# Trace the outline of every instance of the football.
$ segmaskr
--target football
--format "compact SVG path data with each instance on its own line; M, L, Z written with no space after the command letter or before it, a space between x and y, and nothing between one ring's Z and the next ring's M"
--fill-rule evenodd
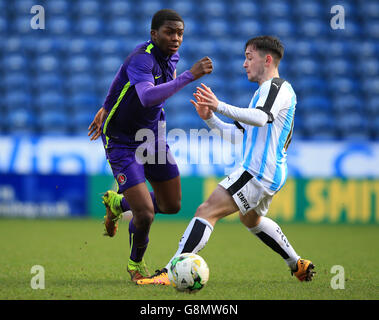
M185 253L181 254L172 260L168 273L169 279L174 288L175 288L179 291L192 292L196 292L203 288L207 282L209 278L209 269L207 264L204 259L200 256L196 254L192 253Z

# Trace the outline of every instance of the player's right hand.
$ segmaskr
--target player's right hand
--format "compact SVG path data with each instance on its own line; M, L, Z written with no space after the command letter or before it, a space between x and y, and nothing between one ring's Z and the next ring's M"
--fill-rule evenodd
M190 71L193 75L195 79L196 80L205 75L205 74L209 74L213 71L213 67L212 60L208 57L204 57L195 63L190 70Z
M88 136L90 136L91 137L90 140L96 140L101 134L101 127L103 122L107 116L109 114L108 113L103 107L99 109L94 119L88 128Z

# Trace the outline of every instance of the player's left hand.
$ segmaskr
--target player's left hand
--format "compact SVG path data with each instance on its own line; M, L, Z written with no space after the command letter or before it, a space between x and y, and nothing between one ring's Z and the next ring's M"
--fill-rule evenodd
M211 89L211 88L202 83L201 82L202 89L201 87L197 87L197 92L193 95L196 97L198 105L206 107L213 111L217 111L217 107L219 103L219 101L216 96Z
M91 137L90 140L96 140L101 134L101 126L108 114L108 113L103 107L99 109L99 110L95 116L94 120L92 122L88 128L88 136L90 136Z

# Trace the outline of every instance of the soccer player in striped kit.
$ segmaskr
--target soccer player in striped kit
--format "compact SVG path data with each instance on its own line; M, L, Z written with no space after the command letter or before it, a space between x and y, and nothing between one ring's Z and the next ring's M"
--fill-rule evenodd
M163 9L154 14L151 25L151 39L137 46L120 67L111 85L103 106L97 113L94 120L90 125L88 134L93 141L101 135L107 159L110 165L118 187L117 193L111 190L106 192L103 199L106 208L105 225L105 235L112 237L116 234L118 221L123 212L131 210L133 217L129 224L130 242L131 250L127 268L133 282L150 275L143 258L149 242L148 234L156 213L175 214L181 209L181 186L178 168L166 142L165 131L165 113L163 108L165 100L193 81L212 72L212 62L208 57L204 57L193 65L191 69L184 72L176 77L176 65L179 60L178 50L183 40L184 22L178 13L169 9ZM145 180L149 181L154 191L149 193ZM151 133L153 138L148 141L143 137L145 133ZM149 156L146 163L142 153L146 151ZM141 144L146 146L139 152ZM137 139L140 132L142 139Z
M206 201L198 207L194 217L189 224L180 241L178 250L167 266L151 278L138 280L136 284L169 284L167 271L173 258L182 253L190 252L196 253L205 246L217 221L239 210L240 221L246 226L248 230L281 256L289 267L292 273L301 281L311 281L314 274L314 265L310 260L302 259L295 251L278 225L266 215L273 197L283 186L287 177L287 149L291 140L293 129L296 101L296 96L290 84L285 80L279 77L278 69L279 63L284 53L284 49L278 38L268 36L261 36L248 40L245 46L245 60L243 65L249 81L256 82L260 85L247 108L241 108L230 105L218 100L210 88L203 84L194 95L196 101L191 100L200 116L211 129L219 129L220 135L225 130L232 131L233 135L240 135L243 142L243 159L240 167L220 182L214 191ZM234 120L234 124L224 122L217 117L215 113L220 113ZM236 141L235 136L230 141Z

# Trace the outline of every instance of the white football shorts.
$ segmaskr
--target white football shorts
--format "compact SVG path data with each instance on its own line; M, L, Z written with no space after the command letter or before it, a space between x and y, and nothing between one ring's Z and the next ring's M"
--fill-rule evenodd
M249 211L253 209L260 216L265 216L267 213L274 194L275 192L267 189L252 175L242 167L240 167L225 178L219 184L230 193L242 214L245 215Z

